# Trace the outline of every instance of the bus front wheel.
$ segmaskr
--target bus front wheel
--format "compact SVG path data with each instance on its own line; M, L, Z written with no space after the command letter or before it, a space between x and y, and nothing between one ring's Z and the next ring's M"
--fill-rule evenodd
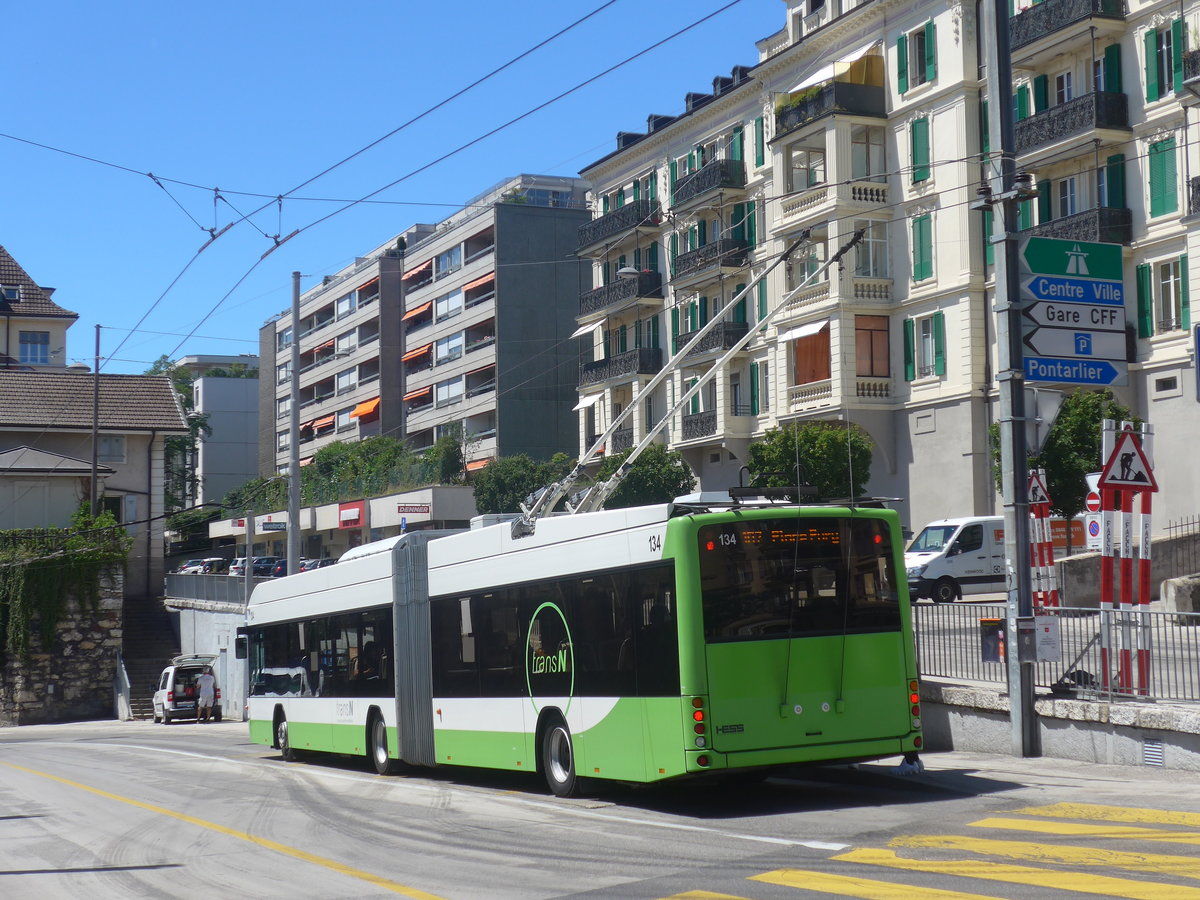
M370 729L370 755L376 771L380 775L389 775L395 772L394 762L389 755L386 725L381 715L375 714L372 718Z
M542 749L542 763L547 784L554 795L561 797L571 797L577 793L579 780L576 775L571 735L566 723L561 719L555 719L548 726L543 734Z
M289 762L294 762L297 758L296 752L292 748L289 741L287 717L281 714L277 719L275 729L277 747L280 751L283 760Z

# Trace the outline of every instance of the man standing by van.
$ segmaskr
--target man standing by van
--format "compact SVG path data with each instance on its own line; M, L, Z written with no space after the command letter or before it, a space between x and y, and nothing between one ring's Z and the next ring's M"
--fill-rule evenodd
M215 678L211 671L211 667L205 666L201 675L197 678L198 698L198 707L197 718L198 722L209 722L215 695Z

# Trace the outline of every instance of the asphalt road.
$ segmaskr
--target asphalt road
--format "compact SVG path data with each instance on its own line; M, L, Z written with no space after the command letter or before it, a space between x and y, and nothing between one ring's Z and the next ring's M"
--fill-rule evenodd
M799 771L752 785L679 784L651 789L606 785L581 800L549 797L535 776L448 769L378 778L363 761L338 758L284 763L275 751L248 742L243 723L154 725L111 721L0 729L0 898L352 898L400 895L421 898L743 898L773 900L814 897L925 898L1100 896L1200 900L1200 778L1196 774L955 753L927 755L924 775L900 775L892 763Z

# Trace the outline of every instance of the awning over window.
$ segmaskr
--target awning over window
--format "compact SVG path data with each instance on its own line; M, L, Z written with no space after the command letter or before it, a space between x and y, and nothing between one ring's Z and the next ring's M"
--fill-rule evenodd
M404 276L405 279L414 278L422 274L431 269L433 260L431 258L425 262L406 272Z
M299 464L302 467L309 465L313 462L313 458L314 457L311 456L300 459Z
M790 341L814 335L818 333L829 325L829 320L825 319L804 324L791 329L779 335L779 341Z
M492 462L492 459L488 459L474 460L466 464L466 471L471 472L477 471L484 468Z
M464 374L468 375L468 376L477 374L486 371L490 369L494 369L495 365L494 362L469 371Z
M380 397L377 397L358 403L350 415L350 419L370 415L376 412L380 403Z
M328 349L333 348L335 344L335 339L331 339L313 348L313 352L319 352Z
M593 323L583 325L576 329L570 336L572 338L578 338L588 333L600 328L603 324L605 320L600 320Z
M493 282L496 274L492 272L473 281L465 285L462 289L464 292Z
M310 429L313 427L314 421L310 420L306 422L300 423L299 428L302 431Z
M843 74L849 66L880 45L880 41L874 41L839 59L820 68L795 86L789 89L788 93L793 93L829 81L839 74Z
M581 398L577 404L573 408L574 411L578 411L590 407L599 401L603 395L602 393L595 393Z
M329 415L317 419L312 423L315 430L319 430L323 428L332 426L335 421L335 415Z
M377 277L360 286L357 290L360 295L368 298L379 292L379 278Z
M431 393L432 389L431 387L426 387L411 391L405 394L402 399L407 402L408 401L419 399Z
M432 343L427 343L427 344L410 351L402 356L402 361L407 362L417 358L431 351L432 347Z
M434 301L431 300L417 306L405 313L402 318L402 321L408 321L421 315L431 310Z

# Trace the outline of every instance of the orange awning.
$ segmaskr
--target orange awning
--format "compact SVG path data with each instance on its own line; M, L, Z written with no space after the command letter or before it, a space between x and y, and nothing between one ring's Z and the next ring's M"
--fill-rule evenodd
M350 418L365 416L375 413L380 403L380 397L377 397L358 403L350 415Z
M481 367L468 371L465 375L474 375L487 370L496 368L494 362Z
M432 387L425 387L408 392L403 397L403 401L410 401L431 393Z
M302 467L309 465L313 462L313 457L309 456L299 460L299 465Z
M492 272L473 281L465 285L462 289L464 292L484 285L494 281L495 273Z
M313 353L319 352L323 350L328 349L333 347L335 343L335 339L331 339L313 348Z
M334 425L335 419L335 415L329 415L316 419L313 423L313 427L318 430L325 427Z
M379 278L377 277L358 287L357 290L360 295L364 294L368 297L373 296L374 293L378 293L379 287Z
M432 347L432 343L428 343L411 351L410 351L402 356L402 361L407 362L417 358L431 351Z
M421 274L426 271L431 269L433 260L432 258L405 273L404 278L411 278Z
M490 459L475 460L467 463L465 468L469 472L477 471L489 465L494 460Z
M434 302L431 300L417 306L405 313L402 317L402 321L407 321L420 315L430 310Z
M313 428L314 420L310 420L299 424L299 428L301 431Z

